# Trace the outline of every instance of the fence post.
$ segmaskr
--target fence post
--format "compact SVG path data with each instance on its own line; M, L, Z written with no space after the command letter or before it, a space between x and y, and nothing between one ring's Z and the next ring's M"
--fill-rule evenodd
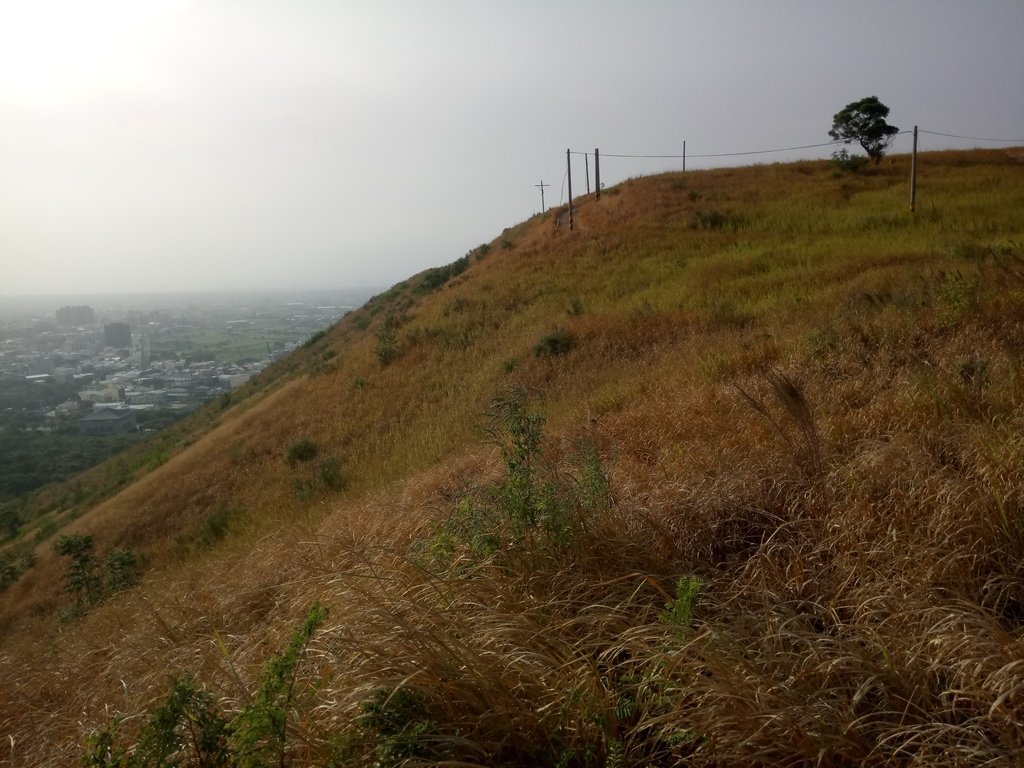
M913 131L913 146L912 153L911 176L910 211L913 214L916 210L916 164L918 140L918 126L915 125Z
M599 149L595 148L594 152L595 156L595 175L596 195L596 199L600 199L601 191L601 187L599 167Z

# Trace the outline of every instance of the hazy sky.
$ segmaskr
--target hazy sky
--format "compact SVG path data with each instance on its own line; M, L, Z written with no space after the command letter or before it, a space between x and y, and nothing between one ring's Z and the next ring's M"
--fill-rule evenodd
M689 168L829 155L829 148L737 158L691 157L827 142L832 115L849 102L873 94L891 107L890 124L974 137L1024 138L1024 0L752 0L602 1L308 0L0 0L0 294L387 286L429 266L447 263L541 209L537 183L545 181L548 206L564 201L565 148L628 154L678 154L686 138ZM678 166L678 162L601 158L605 183ZM1001 145L923 135L922 148ZM584 189L582 159L578 157L573 191ZM892 151L909 152L909 137L900 135Z

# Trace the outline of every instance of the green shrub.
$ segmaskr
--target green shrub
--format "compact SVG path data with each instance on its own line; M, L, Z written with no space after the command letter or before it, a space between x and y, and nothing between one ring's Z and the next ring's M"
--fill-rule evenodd
M534 347L533 352L535 357L548 356L557 356L565 354L573 348L574 344L574 338L569 332L562 328L557 328L540 339Z
M451 279L465 271L469 265L469 256L467 255L447 265L427 270L416 287L416 292L426 294L438 289ZM489 251L489 246L481 246L478 250L485 248Z
M222 504L215 507L203 523L196 538L197 543L202 547L206 548L211 547L224 538L230 529L231 522L238 514L237 509L228 505Z
M736 229L738 222L733 218L717 210L699 210L694 212L691 219L692 226L697 229L713 231L719 231L729 229Z
M4 591L14 583L20 576L21 572L15 564L5 555L0 558L0 592Z
M131 550L124 548L120 548L110 552L106 558L107 574L107 588L112 592L120 591L135 586L138 582L136 569L137 565L137 558Z
M326 330L318 330L304 343L303 347L311 347L326 336Z
M79 616L88 605L95 605L103 599L102 582L93 553L93 537L89 535L77 535L63 536L55 543L54 548L57 554L70 558L71 562L65 575L65 591L73 595L76 603L74 614Z
M398 322L393 316L389 316L382 327L376 335L377 341L375 353L379 363L383 366L387 366L394 360L398 353L397 332Z
M374 760L373 765L388 768L405 765L415 759L442 758L433 747L437 725L429 716L428 702L424 694L408 688L389 689L377 689L371 699L361 705L361 713L356 723L360 741L373 743Z
M610 508L613 503L609 479L605 471L596 447L588 440L583 440L578 444L576 459L579 466L580 475L577 481L577 488L576 493L578 505L582 511L590 513L598 512Z
M110 552L105 560L106 570L106 581L94 554L93 536L77 534L69 536L62 536L54 545L55 553L71 559L65 578L65 591L73 595L76 604L64 614L66 618L77 618L84 614L87 609L102 602L108 594L134 586L137 582L135 553L123 548Z
M830 163L836 173L840 175L844 172L855 172L869 163L869 158L858 155L851 155L845 147L832 153Z
M531 399L526 391L521 388L512 388L506 393L493 399L488 414L489 425L486 430L490 438L499 448L506 467L506 478L496 488L499 505L516 525L535 525L541 512L541 490L538 486L536 474L539 467L542 433L545 417L540 411L532 407Z
M333 458L323 460L318 466L316 474L321 485L329 489L336 490L343 490L346 485L345 481L340 471L340 465L338 460Z
M160 707L151 714L142 730L135 748L125 766L151 767L182 765L193 765L214 768L227 767L234 764L228 751L229 724L223 714L216 709L214 697L190 678L173 679L171 691Z
M318 449L315 443L311 440L307 438L302 438L290 444L286 452L286 461L293 466L300 462L310 461L318 455Z

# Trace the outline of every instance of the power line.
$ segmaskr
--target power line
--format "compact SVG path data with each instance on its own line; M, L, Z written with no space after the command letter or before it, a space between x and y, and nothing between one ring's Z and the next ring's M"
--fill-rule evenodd
M939 136L969 140L1014 143L1020 143L1024 144L1024 139L1014 139L986 138L958 135L920 129L920 133L924 133Z
M710 154L696 154L690 155L691 157L704 158L725 157L746 155L765 154L770 153L831 146L847 143L840 141L833 141L829 142L783 148L752 151Z
M711 158L763 154L838 145L846 142L833 141L829 142L771 149L725 153L687 154L686 157L693 158ZM624 158L657 159L680 159L685 156L681 154L630 154L601 152L603 157ZM587 154L582 152L574 152L574 154Z
M718 158L755 155L843 145L851 142L838 140L828 142L778 148L734 152L694 154L638 154L601 152L602 157L633 159L681 159L685 157L694 158ZM945 133L920 129L920 133L967 140L1015 143L1024 143L1024 139L1008 139L976 137ZM584 151L571 151L571 155L589 155ZM912 134L910 130L899 131L896 135Z
M631 154L602 152L601 155L605 157L637 159L681 159L685 157L694 158L711 158L741 156L773 153L842 145L850 142L838 140L828 142L779 148L721 153L689 154ZM910 130L901 131L895 135L911 134ZM586 152L574 151L571 154L580 155L586 155Z

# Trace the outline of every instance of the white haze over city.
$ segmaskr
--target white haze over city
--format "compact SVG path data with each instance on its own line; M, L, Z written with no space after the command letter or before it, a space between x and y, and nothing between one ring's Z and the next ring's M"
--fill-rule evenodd
M832 115L849 102L874 94L891 107L890 124L978 138L1024 139L1024 3L1019 0L862 0L853 4L812 0L689 2L538 2L275 0L0 0L0 295L291 289L388 285L428 267L446 264L540 210L540 181L549 207L565 201L565 148L606 153L676 155L687 141L687 168L829 156L828 147L747 156L704 158L695 156L827 143ZM604 183L681 166L679 160L601 157ZM1006 145L923 134L922 149ZM583 157L573 158L574 193L585 192ZM909 152L910 138L898 135L891 151Z

